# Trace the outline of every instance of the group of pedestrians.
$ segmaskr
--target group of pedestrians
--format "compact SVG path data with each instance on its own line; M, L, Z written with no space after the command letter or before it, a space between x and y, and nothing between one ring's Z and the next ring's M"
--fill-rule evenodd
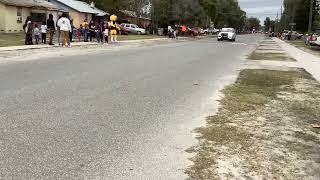
M79 29L77 33L77 37L79 41L90 42L94 41L95 38L98 43L108 43L109 31L109 24L106 20L106 22L102 21L101 22L93 21L93 20L88 23L86 19L85 19L83 23L81 24Z
M187 32L187 27L186 25L178 26L180 25L175 25L173 26L169 25L167 29L168 31L168 37L173 39L177 39L178 33L181 36L185 36Z
M25 34L25 45L40 44L38 43L47 44L47 33L49 36L49 45L54 45L53 41L55 34L57 37L57 42L59 46L67 47L71 47L71 43L74 39L78 39L78 41L91 42L95 40L99 43L108 43L109 33L109 26L108 22L96 22L92 20L89 24L86 18L80 25L80 28L74 28L72 20L67 16L69 15L65 13L57 20L56 24L51 13L49 14L49 18L45 21L39 26L38 24L31 21L31 16L27 17L26 21L23 27Z

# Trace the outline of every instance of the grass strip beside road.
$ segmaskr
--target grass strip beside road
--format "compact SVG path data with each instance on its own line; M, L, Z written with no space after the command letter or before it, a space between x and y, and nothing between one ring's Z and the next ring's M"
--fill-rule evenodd
M0 33L0 47L15 46L24 45L25 43L25 34L23 33Z
M155 35L119 35L118 38L119 41L130 40L139 40L150 39L161 38L161 36Z
M199 145L190 148L186 151L196 155L191 159L194 164L185 171L193 179L231 179L235 178L246 179L258 179L262 178L271 179L277 179L281 178L288 179L312 179L320 177L320 130L311 128L310 124L319 122L320 116L320 84L313 79L308 73L303 70L281 71L276 70L254 69L247 69L241 71L237 81L223 90L224 96L221 101L221 106L218 112L215 116L208 117L206 127L199 128L196 130L199 135Z
M16 46L20 46L24 45L25 40L24 42L25 34L23 33L0 33L0 47ZM154 35L119 35L118 38L119 41L132 40L138 40L151 39L160 38L160 36ZM54 39L54 43L57 43L55 42L57 38L55 34ZM47 43L49 40L49 36L47 33ZM78 40L75 40L75 42L78 42Z
M273 52L263 53L253 52L248 58L248 59L253 60L264 60L281 61L297 61L291 57L290 57L285 53L281 53Z
M293 41L285 41L288 43L304 51L312 54L318 56L320 56L320 47L316 46L307 46L304 42L303 40L297 40Z

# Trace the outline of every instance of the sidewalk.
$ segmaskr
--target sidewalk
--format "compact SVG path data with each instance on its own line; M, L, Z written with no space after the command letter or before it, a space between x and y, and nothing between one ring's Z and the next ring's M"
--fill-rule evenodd
M295 59L296 59L300 67L304 68L307 71L318 81L320 82L320 70L319 72L320 66L320 57L318 57L302 50L295 47L277 38L273 38L274 41L285 51L291 56Z
M3 51L13 51L20 50L37 49L50 48L54 47L58 47L58 45L57 44L53 46L46 44L37 44L33 45L28 45L16 46L0 47L0 52ZM99 43L93 42L72 42L71 45L74 46L78 46L95 45L99 45Z

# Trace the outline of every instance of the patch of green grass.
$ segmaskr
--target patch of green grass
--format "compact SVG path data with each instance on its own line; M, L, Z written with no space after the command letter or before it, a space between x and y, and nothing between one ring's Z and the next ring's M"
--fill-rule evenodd
M25 34L23 33L0 33L0 47L15 46L24 45L25 40ZM158 38L161 36L153 35L119 35L118 38L119 41L130 40L135 40L152 39ZM54 37L54 42L56 39L56 34ZM47 34L47 42L49 37ZM76 41L77 43L77 40Z
M288 43L296 46L305 47L306 46L304 42L305 41L300 40L296 40L294 41L285 41Z
M119 37L118 35L118 39L119 41L130 40L136 40L151 39L159 38L162 36L152 35L120 35Z
M296 40L294 41L285 41L288 43L302 50L310 53L317 56L320 56L320 48L317 46L309 46L305 45L305 44L303 40Z
M290 57L288 57L288 55L284 53L261 53L253 52L248 58L248 59L253 60L267 60L284 61L296 61L296 60Z
M250 140L251 134L239 128L232 126L224 124L219 125L215 124L204 128L200 128L196 130L201 134L201 138L203 138L209 141L211 141L219 145L227 145L231 146L233 145L237 146L241 145L242 147L240 148L245 148L250 147L251 142Z
M223 90L225 97L221 101L223 108L233 113L238 113L246 111L255 109L267 103L272 99L274 99L279 91L284 87L290 87L293 85L294 81L300 78L305 78L310 77L310 74L293 71L279 71L271 70L257 69L255 70L243 70L241 71L238 79L234 85L229 86Z
M0 47L13 46L24 45L25 34L23 33L0 33Z
M272 46L272 44L276 45L275 41L261 41L261 44L267 44L267 45L271 44Z
M320 105L319 105L317 100L313 99L315 100L308 99L310 100L299 101L295 101L290 104L289 107L291 111L291 112L295 113L296 116L302 118L300 119L305 119L311 123L316 123L320 118Z

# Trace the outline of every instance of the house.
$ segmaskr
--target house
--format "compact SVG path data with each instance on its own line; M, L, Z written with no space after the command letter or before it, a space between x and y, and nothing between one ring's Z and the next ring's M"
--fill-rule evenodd
M23 31L23 25L25 22L27 17L30 16L34 22L39 23L46 20L49 14L52 14L56 20L60 14L62 14L65 10L45 0L0 0L0 10L1 14L0 19L0 32L8 33L21 32Z
M47 0L51 3L64 9L66 9L69 14L70 17L73 21L73 25L78 28L79 28L81 23L82 23L86 18L88 22L92 20L92 19L101 18L109 14L95 7L94 3L88 4L84 2L75 0Z
M123 20L124 19L130 23L139 25L140 26L144 28L147 28L151 23L151 18L149 18L141 16L137 17L139 16L136 14L137 13L132 11L126 10L120 10L120 16Z

